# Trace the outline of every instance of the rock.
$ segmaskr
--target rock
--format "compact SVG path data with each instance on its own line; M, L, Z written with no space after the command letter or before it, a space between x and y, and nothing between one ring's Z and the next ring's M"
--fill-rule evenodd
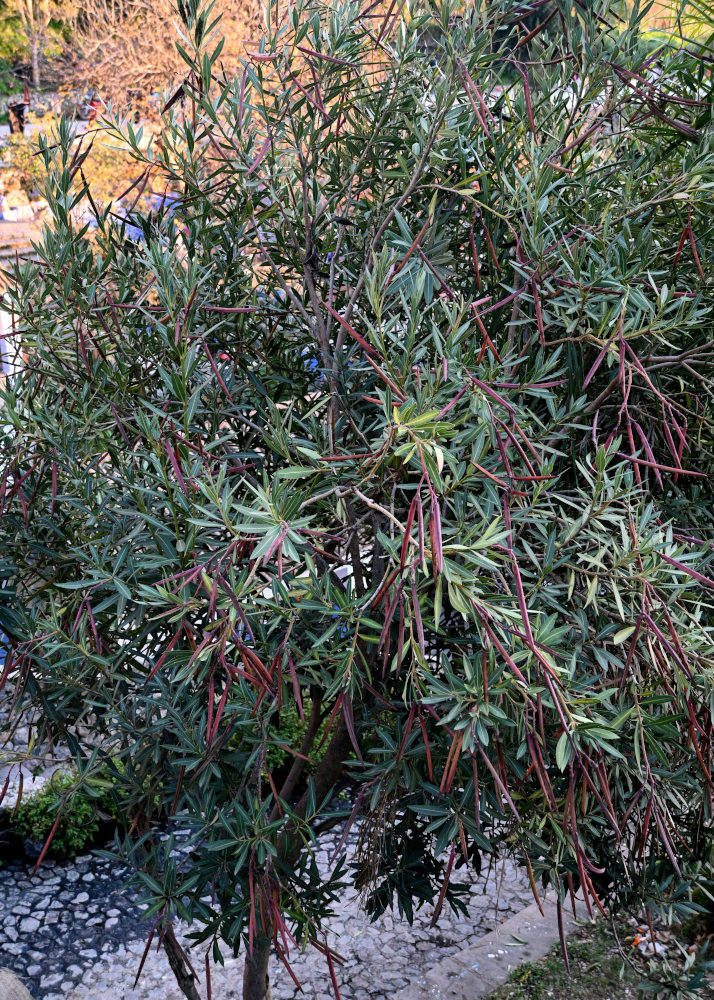
M56 973L44 976L43 976L40 983L41 989L46 989L52 986L56 985L62 981L63 977L63 973Z
M0 946L5 951L14 956L19 956L23 954L25 950L25 945L21 942L6 942Z
M5 1000L32 1000L31 995L19 979L11 972L5 969L0 969L0 996Z
M40 921L33 917L25 917L20 923L20 928L19 926L20 933L33 933L40 927Z

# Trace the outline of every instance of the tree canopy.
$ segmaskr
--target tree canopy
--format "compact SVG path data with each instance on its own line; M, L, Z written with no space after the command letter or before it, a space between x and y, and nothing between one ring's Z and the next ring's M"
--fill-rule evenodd
M65 121L41 146L52 218L37 249L41 264L16 266L8 294L23 351L3 390L0 540L5 576L0 617L10 650L2 680L35 708L37 743L53 738L69 746L85 790L110 776L124 827L114 850L131 862L185 996L198 992L171 930L177 917L196 922L207 948L246 951L245 1000L264 999L269 949L288 967L296 940L324 948L321 930L345 879L362 888L368 912L461 905L453 867L509 854L525 866L538 900L546 887L560 902L579 889L590 907L627 906L672 918L690 915L711 888L713 644L712 571L714 140L708 56L693 44L669 48L642 33L638 8L625 23L607 2L421 1L383 6L304 0L267 9L264 34L237 67L223 63L216 11L187 0L178 4L185 75L147 149L130 123L107 123L134 150L137 180L117 203L97 205L83 167L86 145ZM333 792L341 780L352 790L346 828L359 822L359 854L323 881L313 859L318 832L338 820ZM77 225L73 208L90 201L93 218Z

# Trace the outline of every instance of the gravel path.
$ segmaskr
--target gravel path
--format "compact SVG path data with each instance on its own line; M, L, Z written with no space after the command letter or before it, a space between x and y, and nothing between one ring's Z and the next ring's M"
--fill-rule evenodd
M124 871L110 861L86 855L66 864L47 862L32 879L29 864L14 862L0 867L0 963L19 974L36 1000L172 1000L181 998L163 952L150 951L136 991L132 987L150 928L130 896L122 887ZM471 887L468 919L444 911L436 928L430 928L431 911L428 907L416 914L413 927L388 913L373 924L358 908L355 891L346 891L329 928L328 941L346 960L336 971L344 1000L388 1000L399 989L414 981L422 972L480 938L500 921L522 909L531 899L526 879L507 863ZM290 962L303 987L303 996L324 1000L332 996L325 958L312 948L305 953L293 952ZM212 989L214 1000L239 1000L242 959L227 959L225 967L212 967ZM272 970L273 1000L291 1000L301 995L286 971L277 961ZM339 833L332 833L321 840L317 863L325 867ZM190 951L198 975L205 977L204 947ZM205 978L201 983L201 996L206 996ZM189 929L181 926L180 938Z
M163 951L150 950L136 991L132 988L150 929L132 895L124 887L127 871L112 861L87 854L68 862L45 862L33 878L31 862L0 860L0 965L12 969L24 981L35 1000L180 1000L181 996ZM427 906L415 914L413 927L389 912L372 924L360 909L355 890L345 890L328 929L328 942L345 960L335 971L344 1000L389 1000L398 990L419 978L424 971L469 945L533 901L526 877L507 862L470 884L468 919L445 908L435 929L429 926L433 910ZM301 994L282 965L276 960L271 971L273 1000L292 1000L300 995L315 1000L331 1000L330 979L324 956L312 949L290 953L291 967L304 988ZM240 1000L243 957L226 959L225 967L211 966L213 1000ZM44 760L24 763L24 794L41 786L63 761ZM0 746L0 788L11 765L27 746L28 733L26 728L16 731L9 745ZM176 928L200 978L201 997L206 997L204 947L191 949L184 937L189 928L182 926ZM325 872L341 835L339 827L321 838L316 861ZM14 763L4 808L12 808L17 795L18 769ZM472 876L462 868L452 876L467 882ZM352 831L347 843L348 855L354 848L356 833ZM0 733L6 722L4 705L0 704ZM33 777L33 762L41 772Z
M112 954L126 941L141 935L143 928L135 903L123 888L124 872L106 860L84 855L68 863L46 862L32 878L32 864L16 861L5 864L0 869L0 962L17 973L21 977L36 1000L52 995L64 996L80 982L103 954Z

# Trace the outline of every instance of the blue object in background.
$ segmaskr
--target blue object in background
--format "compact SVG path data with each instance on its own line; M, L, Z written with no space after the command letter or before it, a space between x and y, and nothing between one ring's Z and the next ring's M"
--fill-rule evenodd
M147 214L164 211L167 218L173 218L182 198L177 194L169 191L163 194L153 193L147 200ZM127 238L139 242L146 242L146 237L143 229L129 220L139 217L138 212L124 217L125 234Z

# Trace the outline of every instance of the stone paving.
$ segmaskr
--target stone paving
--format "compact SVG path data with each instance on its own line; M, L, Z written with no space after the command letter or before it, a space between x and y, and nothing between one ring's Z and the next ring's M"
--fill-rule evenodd
M52 995L64 995L83 979L87 971L106 953L112 954L122 943L142 930L134 902L122 888L124 872L110 862L90 856L81 856L68 863L46 862L32 878L32 863L15 861L3 864L0 873L0 963L18 974L36 1000Z
M66 863L48 862L30 879L31 865L13 861L0 867L0 963L18 973L36 1000L173 1000L181 997L163 952L151 949L136 991L133 985L150 926L123 885L124 871L110 860L87 855ZM388 913L373 924L359 909L355 891L346 891L328 930L328 942L346 961L335 970L344 1000L387 1000L434 965L475 942L504 919L519 911L532 900L526 879L506 862L471 887L468 919L444 910L435 929L429 926L432 911L427 906L416 914L413 927ZM301 995L325 1000L332 996L325 958L313 949L291 954L291 965L304 990ZM226 966L212 966L212 993L214 1000L239 1000L242 959L226 958ZM272 967L273 1000L292 1000L301 994L277 960ZM200 981L201 996L206 997L204 946L189 951ZM325 868L339 834L334 832L322 839L316 860ZM188 928L181 926L179 937L183 939ZM462 870L456 877L468 878Z
M127 871L115 862L89 853L67 862L46 861L32 877L32 862L0 859L0 965L11 969L23 980L34 1000L182 1000L163 951L150 950L136 990L132 988L151 926L125 887ZM373 924L359 908L356 891L346 889L327 928L328 942L345 960L335 969L343 1000L387 1000L443 960L472 945L506 918L524 909L532 900L526 877L506 861L470 884L468 918L453 914L446 905L435 928L429 927L433 911L427 906L416 913L413 926L388 912ZM323 1000L333 997L326 960L316 949L290 953L291 966L303 988L302 994L276 958L271 972L273 1000L293 1000L299 996ZM237 960L226 956L225 967L211 966L212 1000L241 1000L242 954ZM28 728L22 727L0 749L0 788L14 762L4 808L12 808L17 794L17 762L28 742ZM41 786L63 761L48 759L24 760L24 794ZM182 925L176 930L200 978L201 997L207 997L205 974L205 946L192 948L184 936L190 929ZM327 871L342 833L338 827L320 838L316 858L320 870ZM452 877L468 882L474 876L461 868ZM351 831L346 848L348 855L355 849L356 830ZM0 706L0 733L6 721L4 706Z

